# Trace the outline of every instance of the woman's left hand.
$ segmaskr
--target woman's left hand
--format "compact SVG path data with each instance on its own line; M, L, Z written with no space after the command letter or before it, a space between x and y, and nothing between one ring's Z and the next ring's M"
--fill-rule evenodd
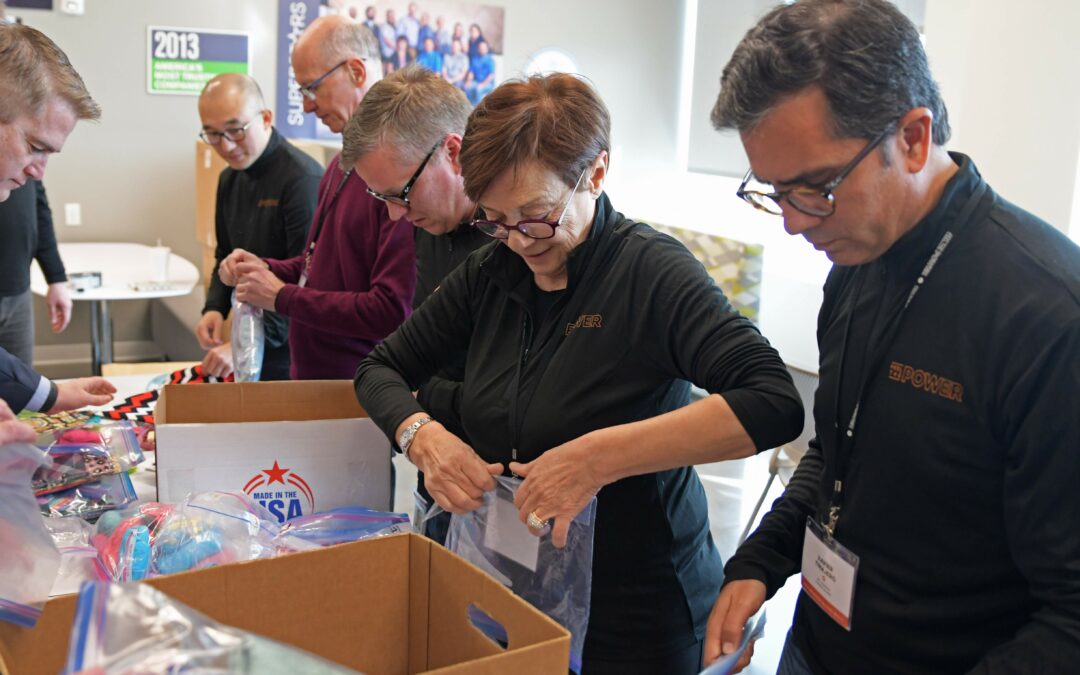
M553 521L552 532L553 543L558 548L565 548L570 524L603 486L589 462L591 441L587 434L550 450L533 461L526 464L511 462L508 467L515 474L526 478L517 491L514 502L519 511L520 520L528 525L529 513L535 513L538 518L545 521ZM541 531L529 527L533 533L539 535Z

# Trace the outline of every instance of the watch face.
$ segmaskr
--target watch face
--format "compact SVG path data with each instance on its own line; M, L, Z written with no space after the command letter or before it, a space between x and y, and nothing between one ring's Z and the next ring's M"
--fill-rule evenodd
M538 74L543 75L558 72L575 74L579 72L575 59L566 51L556 48L543 48L534 53L529 57L524 66L524 72L528 75Z

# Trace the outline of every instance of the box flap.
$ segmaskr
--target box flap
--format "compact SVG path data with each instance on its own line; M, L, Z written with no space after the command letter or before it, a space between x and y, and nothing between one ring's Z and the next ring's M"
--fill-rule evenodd
M357 401L352 382L347 380L295 381L165 385L155 410L155 421L160 424L211 423L256 421L260 422L355 418L368 416Z
M568 669L570 638L568 631L541 612L519 598L510 590L478 568L440 546L432 545L430 551L428 660L427 669L442 673L503 673L512 672L516 675L564 672ZM508 649L504 650L472 625L468 617L469 604L474 605L503 625L508 635Z

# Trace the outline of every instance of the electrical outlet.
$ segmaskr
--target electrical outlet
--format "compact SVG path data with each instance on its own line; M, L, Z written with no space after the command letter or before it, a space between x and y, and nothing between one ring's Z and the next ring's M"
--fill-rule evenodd
M60 6L61 12L66 14L80 16L85 14L85 0L61 0L61 4Z
M81 215L81 205L78 203L65 203L65 221L67 226L82 226Z

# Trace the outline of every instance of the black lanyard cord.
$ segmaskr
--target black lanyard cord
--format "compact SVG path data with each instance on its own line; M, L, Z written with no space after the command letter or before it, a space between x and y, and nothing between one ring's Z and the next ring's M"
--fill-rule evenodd
M907 310L936 267L949 245L960 233L967 224L974 210L988 190L986 182L981 182L965 203L954 222L953 227L945 231L921 270L898 314L891 320L891 325L877 345L875 358L869 360L869 368L865 367L867 361L864 355L864 368L860 375L860 382L851 415L846 425L841 426L838 419L835 424L836 434L836 471L833 478L833 489L828 512L828 519L823 525L827 533L832 536L839 516L842 500L843 482L854 447L854 441L859 410L867 386L878 366L895 339ZM864 270L860 268L856 274L860 277L847 319L841 346L840 364L835 396L835 412L840 415L840 396L842 385L842 373L847 357L848 341L859 295L862 291Z
M316 244L327 217L351 174L351 170L345 170L341 165L339 160L338 165L339 169L343 171L343 175L332 193L327 200L327 194L329 191L329 185L323 193L323 198L319 201L325 205L319 211L313 230L312 237L305 253L302 273L306 274L309 270Z

